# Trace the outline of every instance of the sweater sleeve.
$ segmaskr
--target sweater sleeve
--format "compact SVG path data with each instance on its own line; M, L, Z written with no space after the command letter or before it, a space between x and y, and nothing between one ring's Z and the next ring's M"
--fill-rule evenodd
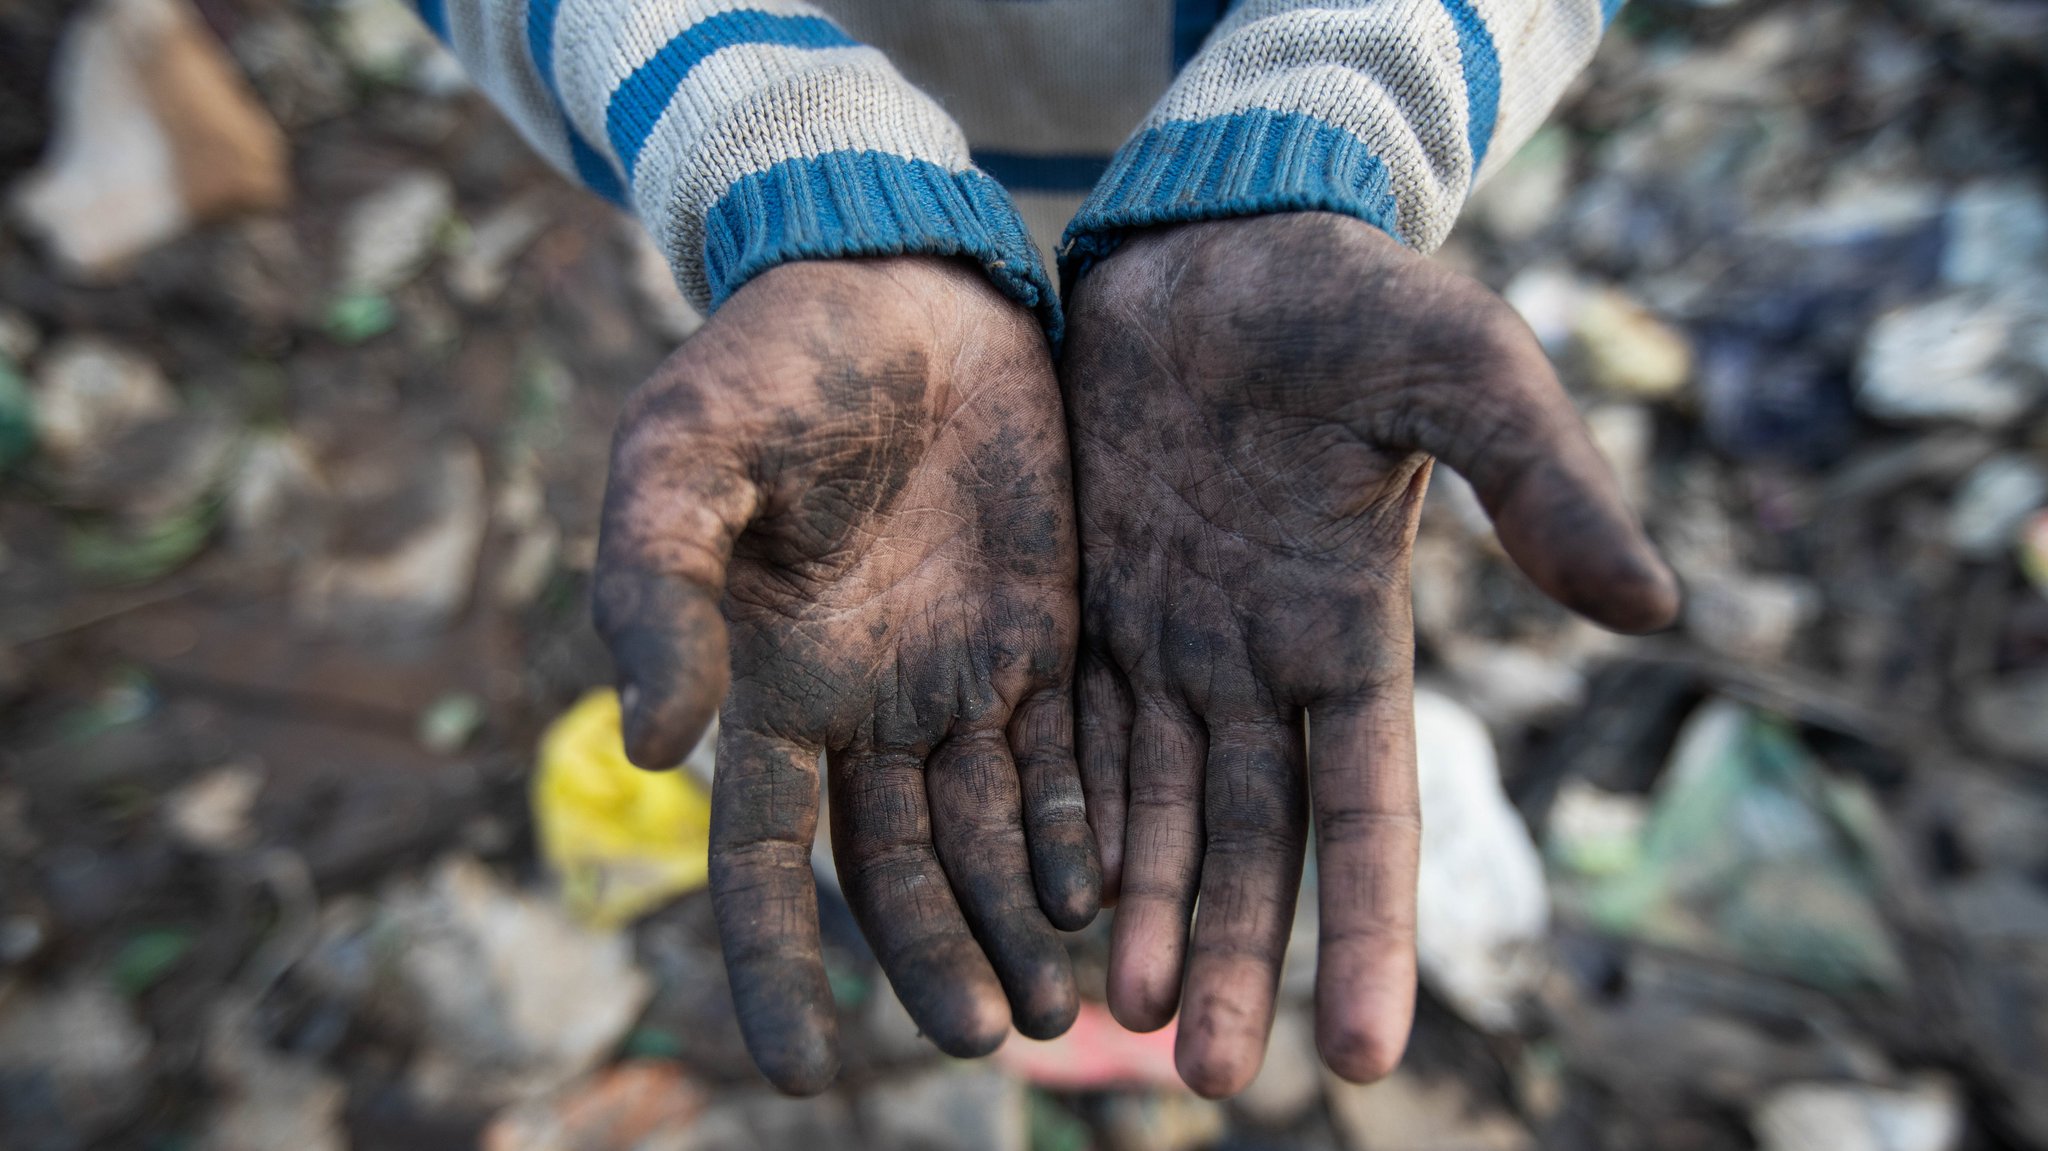
M633 210L664 252L686 297L707 314L762 270L797 259L906 254L959 256L977 261L1000 290L1036 313L1054 340L1061 324L1056 294L1012 202L999 184L972 166L963 134L936 104L902 77L877 50L855 42L811 5L783 0L416 0L421 15L541 155L600 194Z
M1475 180L1498 168L1534 131L1590 57L1620 0L1244 0L1223 20L1116 157L1067 230L1059 257L1068 284L1136 227L1286 211L1319 210L1353 215L1425 254L1442 244Z

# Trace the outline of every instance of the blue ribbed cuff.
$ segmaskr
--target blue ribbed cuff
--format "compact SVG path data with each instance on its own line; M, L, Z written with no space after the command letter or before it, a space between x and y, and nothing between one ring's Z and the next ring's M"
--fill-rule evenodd
M1143 131L1124 146L1065 232L1059 256L1062 284L1068 291L1093 264L1111 255L1130 230L1169 224L1296 211L1328 211L1354 216L1400 239L1390 173L1383 161L1355 136L1327 122L1301 114L1254 110L1195 121L1174 121Z
M870 150L837 152L786 161L736 181L707 214L704 264L714 310L752 277L782 263L804 259L896 255L962 256L977 261L998 289L1036 314L1055 349L1062 333L1062 315L1057 294L1009 195L992 179L976 170L953 172L931 163Z

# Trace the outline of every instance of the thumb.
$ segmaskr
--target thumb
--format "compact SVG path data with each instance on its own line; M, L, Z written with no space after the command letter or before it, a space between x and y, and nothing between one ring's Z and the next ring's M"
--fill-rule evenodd
M1645 534L1532 332L1503 304L1481 354L1465 359L1473 374L1460 385L1421 390L1404 425L1412 431L1405 446L1438 456L1472 482L1493 522L1501 544L1520 569L1550 598L1603 626L1626 633L1646 633L1669 626L1679 612L1679 583Z
M721 445L670 418L629 416L614 443L593 582L593 620L612 655L622 702L625 745L630 760L645 769L674 767L688 755L719 708L729 682L727 630L719 607L735 541L757 510L759 495L730 442Z

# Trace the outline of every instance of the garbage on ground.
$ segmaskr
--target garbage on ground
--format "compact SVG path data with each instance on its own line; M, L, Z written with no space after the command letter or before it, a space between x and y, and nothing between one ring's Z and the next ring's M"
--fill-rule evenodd
M126 1001L101 982L81 978L47 992L19 991L0 999L0 1128L17 1134L27 1151L66 1151L91 1145L131 1117L145 1102L151 1038Z
M514 1105L493 1118L480 1140L481 1151L635 1151L649 1146L652 1139L681 1137L707 1105L707 1093L673 1064L650 1060L625 1061L554 1094Z
M577 916L597 925L616 926L707 883L710 797L695 777L687 771L649 772L634 766L624 755L618 694L610 688L591 691L553 722L542 738L533 790L534 819L542 851L561 883L564 901Z
M1540 856L1524 823L1503 794L1492 738L1479 718L1443 694L1421 687L1415 693L1416 746L1423 828L1418 896L1417 951L1423 979L1461 1013L1484 1030L1504 1031L1514 1027L1517 1000L1530 991L1542 974L1550 908Z
M242 211L275 209L290 198L290 177L285 139L198 15L182 0L102 0L69 30L56 64L56 127L45 161L13 191L15 213L72 273L103 279L191 226Z
M1013 1033L997 1051L993 1059L1008 1071L1042 1087L1060 1090L1098 1090L1115 1086L1145 1086L1176 1087L1182 1084L1173 1058L1177 1031L1175 1023L1149 1033L1127 1032L1102 1003L1083 1000L1074 1025L1061 1037L1041 1042Z
M1904 966L1877 900L1881 846L1875 840L1880 816L1866 788L1830 774L1803 748L1785 723L1727 700L1714 700L1688 720L1655 793L1637 845L1625 844L1621 821L1578 818L1549 828L1555 895L1561 908L1605 931L1730 961L1833 989L1899 989L1905 981ZM1591 826L1599 832L1594 842L1572 842ZM1588 860L1597 862L1593 871L1576 870Z
M1529 1131L1499 1106L1489 1106L1474 1098L1464 1084L1454 1079L1426 1080L1413 1071L1400 1070L1375 1084L1357 1085L1329 1076L1326 1087L1335 1126L1350 1146L1389 1151L1533 1151L1536 1143Z
M1780 1088L1762 1103L1751 1119L1763 1151L1954 1151L1963 1133L1962 1105L1952 1084L1934 1077L1899 1089L1852 1083L1803 1083Z
M438 864L426 879L395 884L369 918L354 930L330 931L326 980L380 998L386 1011L416 1029L421 1046L407 1077L412 1089L426 1099L500 1104L556 1090L598 1065L632 1026L651 993L650 981L634 964L626 938L578 925L553 903L509 889L476 860L452 857Z

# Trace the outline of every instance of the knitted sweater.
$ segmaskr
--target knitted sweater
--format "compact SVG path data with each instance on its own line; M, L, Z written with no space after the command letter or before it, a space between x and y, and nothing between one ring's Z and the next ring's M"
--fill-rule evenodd
M1471 187L1527 139L1592 53L1616 0L820 0L415 0L423 17L543 155L599 193L633 209L668 257L686 297L708 313L758 272L792 259L910 253L967 256L1058 337L1059 300L1014 200L1085 196L1067 226L1058 261L1068 285L1135 227L1311 208L1353 215L1425 253L1442 243Z

